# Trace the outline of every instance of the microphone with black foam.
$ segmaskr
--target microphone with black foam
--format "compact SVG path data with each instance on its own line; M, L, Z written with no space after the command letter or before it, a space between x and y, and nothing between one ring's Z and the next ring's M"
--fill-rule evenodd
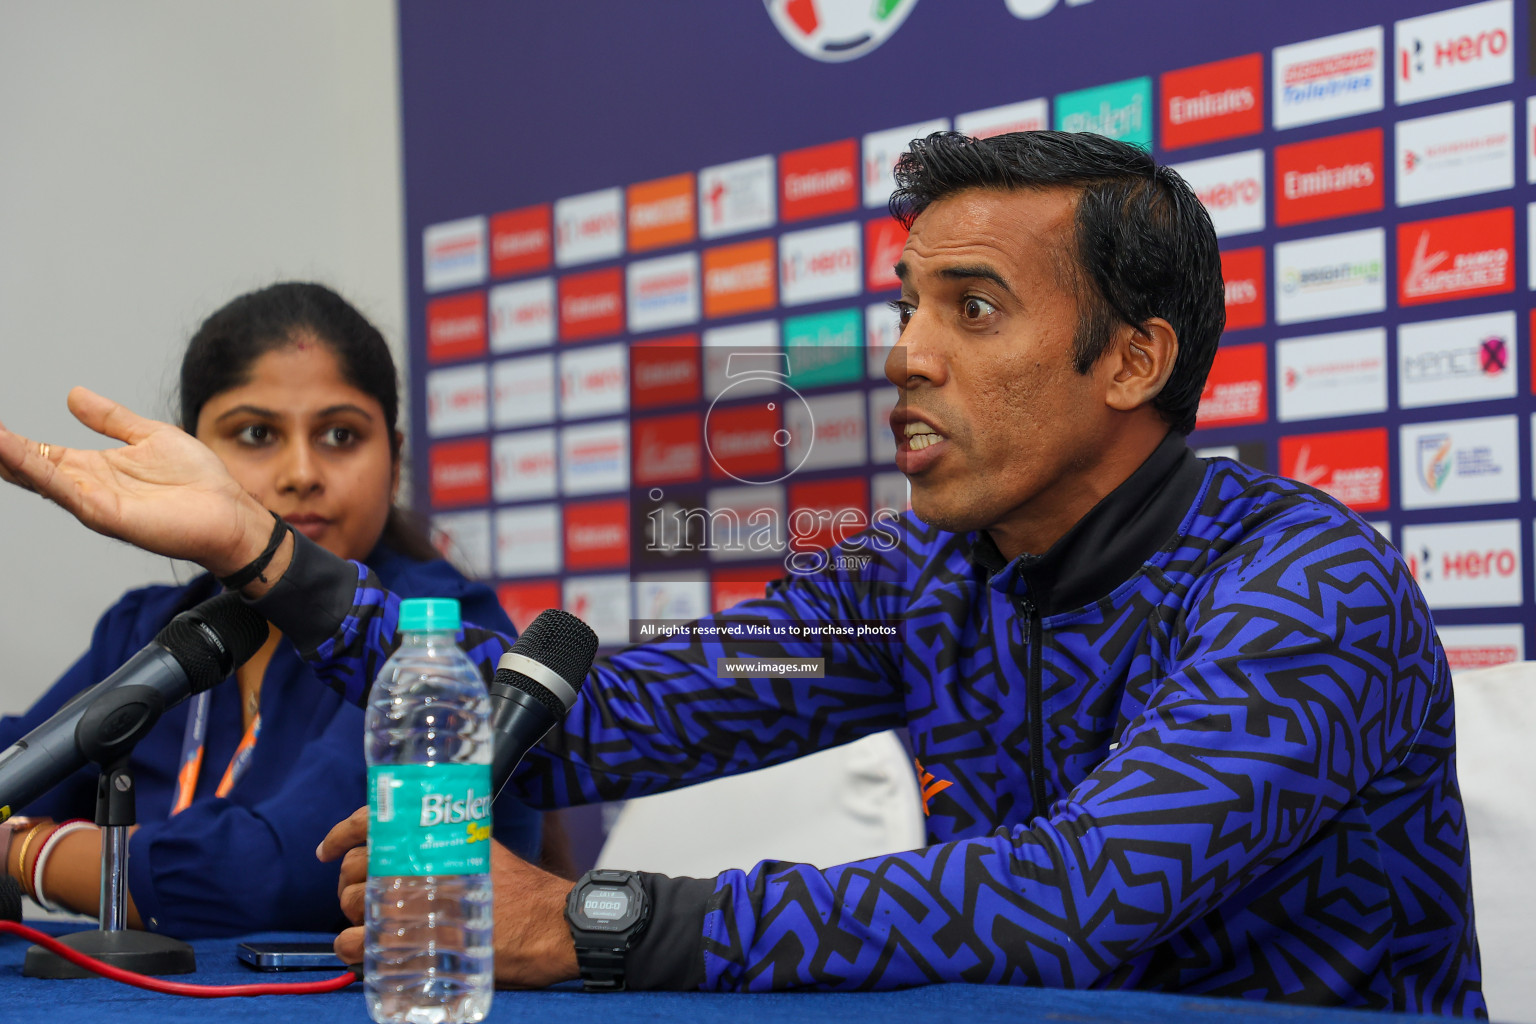
M262 646L268 635L268 623L235 593L224 593L176 616L153 640L109 677L70 699L50 718L0 754L0 821L53 788L86 764L118 749L127 750L164 710L223 681Z
M525 754L564 716L575 702L596 655L599 640L588 625L572 614L549 608L538 615L499 662L489 689L492 705L491 723L493 736L492 795L498 795Z

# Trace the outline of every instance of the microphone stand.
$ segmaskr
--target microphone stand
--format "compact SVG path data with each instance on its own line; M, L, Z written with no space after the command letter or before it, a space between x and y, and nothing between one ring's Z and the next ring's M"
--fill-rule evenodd
M102 768L98 781L95 823L102 828L99 905L99 929L62 936L61 943L111 965L143 974L158 975L193 973L197 968L192 946L170 937L126 928L128 830L136 821L135 786L129 763L134 746L158 720L164 709L164 698L152 686L132 685L109 690L95 699L77 724L76 738L80 751ZM35 944L27 950L22 974L40 978L82 978L96 975Z

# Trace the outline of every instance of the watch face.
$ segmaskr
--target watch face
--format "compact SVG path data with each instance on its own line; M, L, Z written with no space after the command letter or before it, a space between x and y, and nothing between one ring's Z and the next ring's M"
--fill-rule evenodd
M623 889L607 888L591 888L584 894L582 902L582 914L593 922L611 922L620 920L629 913L632 903L630 893Z

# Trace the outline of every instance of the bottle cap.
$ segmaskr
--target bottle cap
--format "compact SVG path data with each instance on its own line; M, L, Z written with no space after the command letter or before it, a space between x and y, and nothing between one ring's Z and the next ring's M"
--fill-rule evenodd
M457 632L461 625L459 604L456 599L434 598L413 598L402 600L399 607L399 630L403 632Z

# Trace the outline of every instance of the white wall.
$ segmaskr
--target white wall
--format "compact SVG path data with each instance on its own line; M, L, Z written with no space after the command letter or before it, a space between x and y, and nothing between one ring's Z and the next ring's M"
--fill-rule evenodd
M0 421L25 436L76 447L98 442L68 415L63 399L71 385L84 384L151 416L169 416L181 348L200 319L237 293L281 279L308 278L330 284L360 307L398 348L404 322L398 88L394 6L391 0L47 0L0 0ZM21 711L81 653L98 616L124 589L187 576L189 570L91 533L37 497L0 483L0 712Z

